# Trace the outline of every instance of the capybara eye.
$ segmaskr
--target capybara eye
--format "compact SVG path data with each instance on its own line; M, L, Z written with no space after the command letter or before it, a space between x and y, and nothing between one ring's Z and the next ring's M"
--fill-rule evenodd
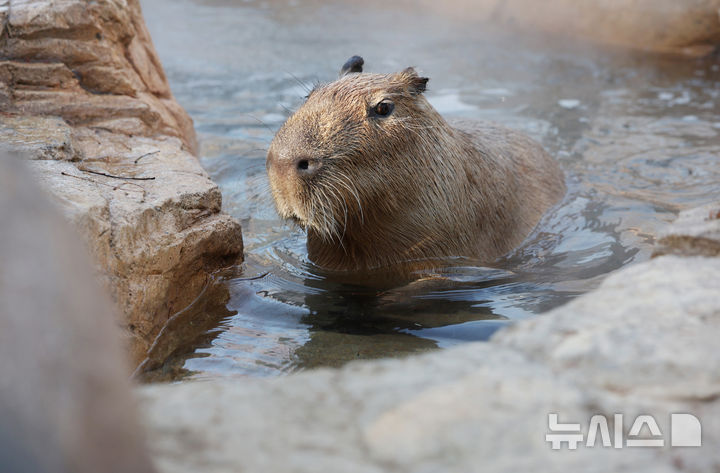
M373 111L376 116L382 116L382 117L390 115L394 109L394 104L389 101L382 101L374 107Z

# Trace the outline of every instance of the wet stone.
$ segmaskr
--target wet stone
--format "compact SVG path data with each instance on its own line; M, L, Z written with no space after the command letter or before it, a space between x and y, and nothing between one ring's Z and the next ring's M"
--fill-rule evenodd
M653 256L672 254L686 256L720 256L720 202L714 202L704 206L686 210L681 212L677 220L660 234Z

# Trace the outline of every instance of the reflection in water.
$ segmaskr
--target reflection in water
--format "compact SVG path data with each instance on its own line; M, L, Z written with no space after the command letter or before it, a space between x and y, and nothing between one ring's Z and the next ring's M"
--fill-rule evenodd
M554 43L541 38L525 39L451 21L411 9L315 1L292 4L273 2L157 0L143 2L146 18L176 96L194 118L202 143L202 162L222 189L225 210L242 220L247 260L237 271L222 276L220 284L174 322L150 357L148 379L244 375L267 376L317 366L336 366L353 359L399 356L488 338L497 328L555 307L595 287L609 273L629 263L648 259L655 233L681 209L720 197L720 113L720 68L714 59L694 60L637 55ZM493 120L532 135L560 160L567 174L569 193L519 249L489 266L470 260L449 261L447 267L429 276L395 287L384 287L378 275L367 276L369 284L342 283L308 262L302 232L276 218L265 174L265 151L276 129L301 102L306 87L319 80L333 80L340 65L353 53L365 56L367 71L388 72L413 65L431 78L427 97L442 114Z
M148 352L147 357L136 369L134 375L139 381L156 381L178 379L187 375L188 371L182 366L186 354L192 351L195 347L210 343L220 330L218 326L224 319L234 313L228 309L229 291L220 274L215 274L208 281L198 297L189 306L170 317L168 321L156 338Z

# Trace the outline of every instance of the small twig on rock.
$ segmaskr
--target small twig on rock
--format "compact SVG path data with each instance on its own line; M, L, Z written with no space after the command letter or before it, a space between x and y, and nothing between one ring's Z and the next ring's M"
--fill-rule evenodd
M156 151L149 152L142 155L135 159L134 163L136 164L142 159L146 157L160 153L160 150L154 150Z
M108 187L114 188L116 187L108 184L98 182L94 180L90 179L84 177L71 174L61 171L61 175L69 177L71 177L96 184L104 185Z
M154 177L139 177L121 176L117 176L109 174L91 170L85 169L79 169L80 171L93 174L111 178L126 180L138 180L140 181L153 180L157 179Z
M90 182L97 185L102 185L110 188L114 191L118 190L131 191L134 189L122 189L122 187L127 185L134 186L138 189L133 190L137 192L142 192L142 197L140 202L144 202L147 193L145 189L140 185L136 183L130 182L125 182L121 184L117 185L111 185L106 183L100 182L80 176L75 175L64 172L61 172L61 175L74 178L85 181Z

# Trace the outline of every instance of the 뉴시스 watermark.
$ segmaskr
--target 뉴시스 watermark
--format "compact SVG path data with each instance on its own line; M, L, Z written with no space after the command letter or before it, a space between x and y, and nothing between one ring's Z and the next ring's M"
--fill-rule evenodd
M654 417L650 415L638 415L633 422L625 439L623 429L624 423L623 414L613 414L613 432L611 436L607 417L603 415L593 415L590 419L585 438L580 423L559 423L557 413L548 413L548 425L550 432L544 437L553 450L560 450L564 445L571 450L575 450L585 440L585 447L592 447L597 445L619 449L626 447L664 447L666 439ZM670 415L670 447L700 447L702 443L702 431L701 424L698 418L691 414L685 413L678 413ZM650 435L640 436L644 428Z

